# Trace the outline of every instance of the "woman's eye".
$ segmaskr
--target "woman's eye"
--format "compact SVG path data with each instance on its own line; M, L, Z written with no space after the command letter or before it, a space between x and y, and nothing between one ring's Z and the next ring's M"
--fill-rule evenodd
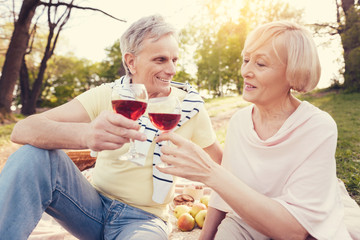
M266 65L262 63L258 62L257 61L257 65L260 67L265 67Z
M250 61L247 59L243 59L243 63L248 63Z

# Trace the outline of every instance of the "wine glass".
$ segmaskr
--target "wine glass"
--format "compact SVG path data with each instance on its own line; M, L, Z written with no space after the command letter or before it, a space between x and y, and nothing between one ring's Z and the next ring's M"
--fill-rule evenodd
M166 96L168 97L151 98L148 102L148 112L149 118L152 123L155 127L163 132L168 132L177 126L181 116L181 110L180 103L177 97L173 96ZM160 163L159 166L163 167L168 166L164 163ZM169 145L169 141L166 141L166 144Z
M111 98L112 103L112 107L115 112L135 121L139 119L144 113L146 109L147 105L148 95L144 84L116 84L113 88ZM129 151L125 155L119 156L118 160L129 161L134 160L140 158L144 158L145 155L137 152L133 141L134 140L130 139L130 144Z

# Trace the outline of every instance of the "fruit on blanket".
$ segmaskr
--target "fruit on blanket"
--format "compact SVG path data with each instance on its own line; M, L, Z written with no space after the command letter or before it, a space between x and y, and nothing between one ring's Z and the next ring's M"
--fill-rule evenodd
M178 219L177 224L178 228L182 231L190 231L194 228L195 224L195 219L188 213L183 213Z
M202 210L206 210L207 208L205 204L198 202L196 203L194 203L189 212L192 216L194 218L196 217L197 213L201 211Z
M194 202L194 198L192 196L185 194L181 194L177 196L173 199L173 201L175 206L178 205L185 205L192 206L193 202Z
M198 212L195 218L196 223L199 228L202 228L204 224L205 219L207 214L207 210L202 210Z
M178 205L174 208L174 212L173 212L175 217L178 219L183 213L187 213L189 212L191 208L189 206L185 205Z
M207 207L208 207L208 203L210 198L210 195L204 195L204 196L200 198L200 203L202 203Z

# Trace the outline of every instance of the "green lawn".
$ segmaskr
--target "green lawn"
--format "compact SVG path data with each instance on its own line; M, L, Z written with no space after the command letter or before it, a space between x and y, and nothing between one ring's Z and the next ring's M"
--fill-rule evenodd
M349 192L359 205L360 203L360 93L344 94L328 93L320 97L316 97L316 95L306 95L301 98L306 100L317 106L321 109L329 113L333 117L337 124L338 128L338 144L336 154L338 177L343 180Z
M10 140L10 135L12 131L13 127L16 124L8 124L4 125L0 125L0 146L2 146L9 142Z

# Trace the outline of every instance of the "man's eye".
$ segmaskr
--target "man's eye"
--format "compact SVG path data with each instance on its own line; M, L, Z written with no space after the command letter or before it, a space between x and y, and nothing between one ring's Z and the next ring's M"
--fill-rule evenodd
M165 58L157 58L156 61L159 62L164 62L165 60Z

